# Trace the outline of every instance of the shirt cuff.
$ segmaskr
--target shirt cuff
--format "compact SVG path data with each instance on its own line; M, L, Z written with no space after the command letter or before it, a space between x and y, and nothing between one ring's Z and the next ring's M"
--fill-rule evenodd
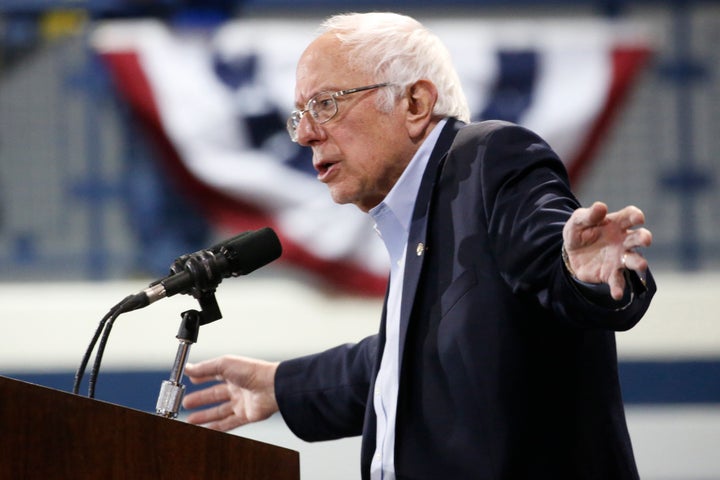
M626 269L622 271L625 278L625 288L623 296L620 300L616 300L611 296L609 284L603 283L590 283L579 280L575 275L568 258L567 253L563 244L562 251L562 258L566 275L570 278L573 285L580 294L590 302L599 306L617 311L621 311L629 307L632 303L636 295L644 293L647 289L646 282L636 272Z

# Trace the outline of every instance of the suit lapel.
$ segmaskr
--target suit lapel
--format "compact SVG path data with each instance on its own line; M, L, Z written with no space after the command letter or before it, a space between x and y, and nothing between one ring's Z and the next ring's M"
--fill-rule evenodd
M448 151L457 133L465 124L454 119L450 118L441 133L432 152L422 179L415 205L409 232L405 263L405 269L401 309L401 314L399 338L399 350L400 368L401 372L404 346L419 279L425 257L425 251L429 248L426 241L430 207L441 167L445 160Z

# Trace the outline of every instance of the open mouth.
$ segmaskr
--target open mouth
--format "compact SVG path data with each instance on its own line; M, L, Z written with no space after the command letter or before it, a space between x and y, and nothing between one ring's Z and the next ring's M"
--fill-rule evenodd
M322 160L315 164L315 168L318 173L318 179L322 181L327 178L334 169L334 167L337 163L337 162Z

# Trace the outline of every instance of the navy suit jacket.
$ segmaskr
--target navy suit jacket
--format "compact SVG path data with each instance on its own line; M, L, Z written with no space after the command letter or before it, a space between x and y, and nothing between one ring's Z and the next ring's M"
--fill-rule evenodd
M646 285L633 275L624 300L617 303L579 287L566 272L560 255L563 225L579 204L571 192L564 166L546 143L530 131L498 120L466 125L451 119L443 130L430 159L416 200L407 249L400 337L401 366L396 431L395 466L397 479L589 479L618 480L638 478L625 420L618 375L614 332L632 328L646 311L656 286L648 271ZM304 440L313 441L363 434L361 472L366 480L375 446L375 420L371 397L383 347L385 313L378 333L354 344L343 345L321 353L280 363L275 383L281 414L292 431Z

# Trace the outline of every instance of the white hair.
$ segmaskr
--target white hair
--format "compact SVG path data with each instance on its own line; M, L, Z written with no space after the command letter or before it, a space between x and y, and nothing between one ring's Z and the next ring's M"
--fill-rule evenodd
M320 33L333 35L345 46L349 47L352 64L366 71L371 72L378 82L389 82L398 87L397 89L382 89L388 93L378 96L385 100L382 108L389 109L396 96L408 86L422 79L431 81L438 89L438 99L433 111L435 115L455 117L466 122L470 121L469 107L448 50L438 37L415 19L404 15L384 12L340 14L330 17L322 23Z

